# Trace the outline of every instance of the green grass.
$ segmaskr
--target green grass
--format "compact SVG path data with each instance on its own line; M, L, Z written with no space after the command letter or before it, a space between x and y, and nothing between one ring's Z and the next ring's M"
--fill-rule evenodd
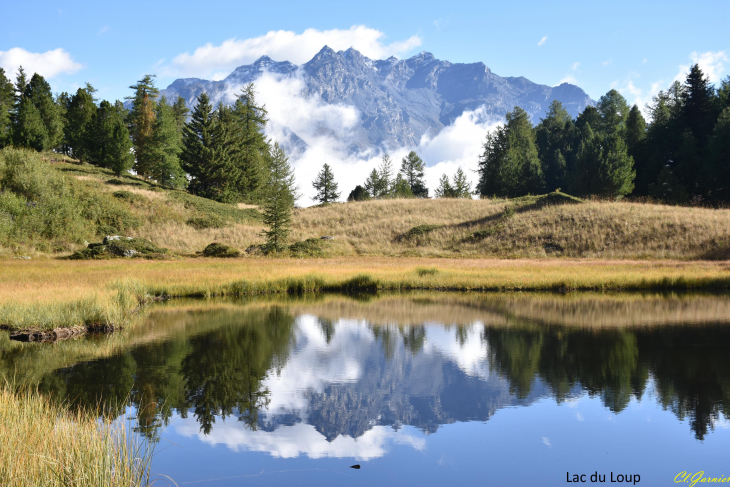
M123 424L97 419L97 414L81 410L71 411L67 404L58 404L34 391L16 392L6 384L0 387L0 484L4 486L59 486L97 487L103 485L115 485L129 487L150 485L150 463L153 450L137 433L128 433Z

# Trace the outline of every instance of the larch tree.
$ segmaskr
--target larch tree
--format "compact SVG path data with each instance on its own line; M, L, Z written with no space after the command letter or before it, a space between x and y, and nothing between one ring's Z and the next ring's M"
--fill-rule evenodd
M377 192L377 198L388 198L392 196L393 186L394 182L393 177L393 165L392 160L387 153L382 156L381 164L378 169L379 181L378 186L374 188Z
M455 196L453 197L457 198L470 199L472 194L471 185L462 169L459 167L453 177L452 185L451 185Z
M317 193L314 198L315 201L324 204L336 201L340 196L340 192L338 192L338 185L334 178L334 175L329 165L325 163L312 184Z
M451 184L447 175L443 174L439 180L439 184L434 193L436 198L455 198L456 196L453 188Z
M425 184L424 178L425 164L415 151L410 151L409 154L402 159L400 173L405 181L407 182L413 195L418 198L428 198L428 190Z
M143 78L129 88L134 90L134 95L124 98L132 101L132 108L128 115L128 125L133 144L135 157L135 164L134 168L139 176L150 178L154 164L152 143L156 101L159 91L154 84L154 75L145 75Z
M270 169L263 194L263 223L269 228L261 233L267 239L266 250L274 252L278 252L284 250L290 231L292 209L298 196L293 173L283 149L282 150L276 142L271 153Z
M160 184L173 188L183 188L188 183L184 172L180 166L179 155L182 149L182 140L181 135L178 131L176 115L173 107L168 104L164 94L155 106L155 115L151 145L151 158L153 162L150 172L151 177Z

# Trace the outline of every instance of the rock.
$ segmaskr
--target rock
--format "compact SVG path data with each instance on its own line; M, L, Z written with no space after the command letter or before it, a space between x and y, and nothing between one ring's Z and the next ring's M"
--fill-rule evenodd
M333 240L336 238L333 236L323 236L319 238L322 240Z

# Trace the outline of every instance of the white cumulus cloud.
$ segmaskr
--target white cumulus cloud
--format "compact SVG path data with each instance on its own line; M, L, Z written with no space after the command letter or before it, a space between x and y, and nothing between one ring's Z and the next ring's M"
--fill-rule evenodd
M265 54L278 61L289 61L296 64L301 64L311 59L322 47L326 45L337 51L353 47L367 57L378 59L403 54L421 45L421 37L414 35L405 40L386 44L384 32L360 25L356 25L348 29L336 29L326 30L308 29L300 34L290 31L271 31L262 36L245 39L228 39L219 45L207 44L198 48L191 54L186 52L176 56L165 70L165 74L205 77L212 73L226 70L230 71L238 66L251 63Z
M701 69L709 78L711 82L716 83L720 80L724 70L724 62L728 61L728 55L723 51L719 51L715 52L709 51L703 53L693 52L689 55L693 64L698 64ZM691 66L689 65L681 65L679 72L675 78L676 81L684 82Z
M27 74L30 75L37 73L47 78L52 78L60 74L69 74L77 72L83 67L81 64L74 62L69 53L63 49L59 48L42 53L34 53L18 47L14 47L6 51L0 51L0 67L3 67L9 77L13 77L18 68L22 65Z
M558 84L559 85L563 83L567 83L577 85L578 83L577 79L573 76L570 74L568 74L559 81Z

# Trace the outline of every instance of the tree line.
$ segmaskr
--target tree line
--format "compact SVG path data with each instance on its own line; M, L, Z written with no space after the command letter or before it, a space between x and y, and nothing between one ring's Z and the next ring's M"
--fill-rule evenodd
M132 170L139 176L169 188L185 190L193 194L225 203L248 202L263 207L264 221L270 228L264 232L272 250L280 250L287 236L290 214L298 196L292 170L282 149L265 136L265 128L268 121L265 107L257 103L253 84L248 84L241 90L232 106L213 106L207 94L201 93L191 114L182 96L171 104L156 88L153 76L147 75L130 87L134 94L126 98L131 106L128 110L120 100L113 103L95 98L96 89L88 83L73 94L62 93L54 97L48 82L36 72L29 81L24 69L19 67L14 85L0 67L0 147L11 146L39 151L55 151L98 166L111 169L118 177Z
M525 111L518 107L506 115L506 124L488 135L479 162L477 193L483 196L513 197L562 189L579 196L596 195L613 198L629 195L650 197L666 203L681 204L693 202L715 204L730 202L730 77L726 78L716 90L697 64L693 65L684 83L676 82L667 90L660 92L647 107L648 122L637 105L629 106L625 98L616 90L611 90L599 99L596 107L588 106L574 121L559 101L553 101L545 118L534 128Z

